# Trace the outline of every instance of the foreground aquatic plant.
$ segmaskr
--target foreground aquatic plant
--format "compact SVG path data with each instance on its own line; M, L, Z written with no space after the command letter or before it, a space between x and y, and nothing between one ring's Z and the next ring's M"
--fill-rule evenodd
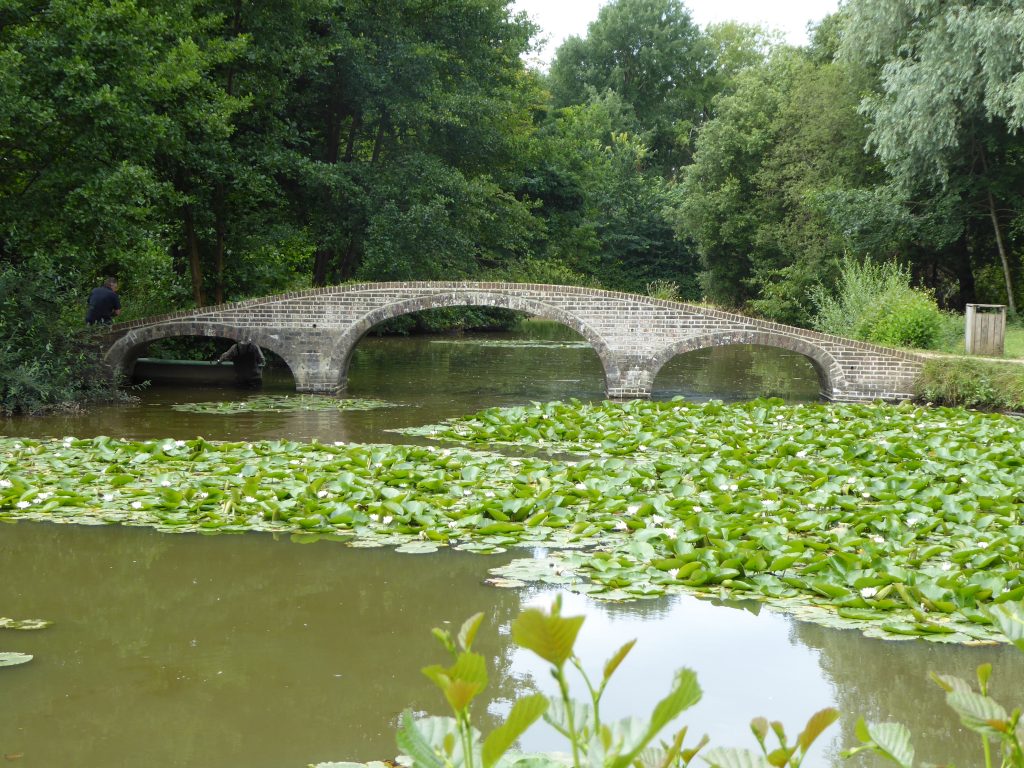
M489 411L427 431L478 444L503 441L590 452L577 462L426 446L314 444L287 442L123 441L107 439L46 441L0 439L0 517L82 523L150 525L166 531L229 532L255 530L292 533L302 540L333 537L354 546L393 545L405 552L431 552L442 546L496 553L514 545L545 552L495 569L492 583L511 587L538 580L613 601L684 592L717 599L754 599L824 625L857 628L870 635L968 643L1000 641L987 608L1024 597L1024 428L1019 420L950 409L879 406L793 406L767 400L731 406L715 403L550 404Z
M326 396L295 394L293 395L261 395L248 398L244 400L199 402L175 404L170 406L173 410L185 412L204 413L227 415L246 413L309 411L340 411L367 410L396 407L396 405L385 401L364 399L342 399Z
M395 742L404 753L399 761L421 768L564 768L568 766L589 766L593 768L686 768L708 743L706 735L691 747L684 747L689 728L682 726L666 741L655 740L679 715L699 702L703 694L693 671L684 667L673 674L669 693L656 704L648 718L632 717L610 722L601 717L600 705L609 682L636 643L628 641L605 662L598 682L587 673L574 649L585 617L561 615L561 598L556 598L549 612L534 608L524 610L511 624L512 642L546 660L559 689L555 696L534 694L517 699L505 722L483 740L472 724L471 703L488 685L484 658L470 649L484 616L477 614L465 622L455 640L446 629L433 630L453 659L451 667L429 666L422 671L440 688L455 717L416 717L406 710ZM794 743L788 743L782 723L770 724L781 746L771 749L767 746L768 722L758 718L752 725L765 759L745 750L717 748L703 753L704 761L714 768L798 768L817 738L839 715L834 709L825 709L813 715ZM541 717L565 738L569 754L550 753L524 754L509 751L517 739ZM586 700L573 698L565 669L571 665L581 674L586 688ZM357 768L357 763L321 763L315 768Z
M984 768L994 768L992 743L999 747L1001 768L1024 768L1024 729L1021 724L1022 710L1019 706L1010 711L989 696L988 685L992 675L991 664L982 664L977 669L978 691L974 690L970 683L958 677L933 673L932 678L946 693L946 703L959 717L964 726L981 737ZM875 754L903 768L913 768L915 752L909 730L900 723L866 723L862 717L856 725L856 735L863 745L844 751L843 756L848 758L863 752ZM992 609L991 614L1007 638L1019 649L1024 651L1024 603L1007 603Z

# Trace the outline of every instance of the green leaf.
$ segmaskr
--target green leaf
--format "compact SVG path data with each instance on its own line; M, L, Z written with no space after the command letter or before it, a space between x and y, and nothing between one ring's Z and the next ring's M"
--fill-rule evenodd
M548 701L546 697L540 694L533 694L517 700L504 724L494 730L483 742L482 757L485 768L491 768L498 760L531 725L547 711Z
M411 757L418 768L445 768L445 762L440 758L433 745L420 730L410 710L406 710L402 716L402 726L396 735L396 743L400 750Z
M550 614L537 609L527 609L512 622L511 628L513 641L518 645L532 651L546 661L560 668L572 654L577 635L584 621L584 616L570 617L563 617L558 613L556 604Z
M992 735L1003 732L1006 728L999 728L994 726L1007 723L1008 715L1004 707L988 697L972 691L965 691L957 690L947 694L946 699L947 703L958 715L965 726L977 732Z
M636 643L636 638L624 644L604 665L603 674L603 680L607 682L621 663L630 652Z
M458 642L463 651L470 651L472 644L484 618L483 612L478 612L466 620L461 627L458 636Z
M701 757L713 768L773 768L763 755L744 749L720 747L705 751Z
M815 713L808 721L803 732L798 736L798 742L803 751L806 753L817 738L822 732L838 719L840 714L838 710L834 708L825 708Z
M868 738L862 740L872 742L879 753L893 761L903 768L913 768L914 749L911 743L909 730L903 724L887 722L888 723L865 723L864 730ZM858 736L863 732L858 729Z
M989 612L997 625L1006 638L1019 649L1024 651L1024 603L1005 602L992 607Z

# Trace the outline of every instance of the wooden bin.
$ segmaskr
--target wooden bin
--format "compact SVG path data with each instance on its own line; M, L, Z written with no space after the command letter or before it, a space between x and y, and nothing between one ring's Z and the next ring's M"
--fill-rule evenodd
M966 304L965 335L966 353L974 355L1002 356L1004 352L1004 342L1006 322L1006 305L978 304Z

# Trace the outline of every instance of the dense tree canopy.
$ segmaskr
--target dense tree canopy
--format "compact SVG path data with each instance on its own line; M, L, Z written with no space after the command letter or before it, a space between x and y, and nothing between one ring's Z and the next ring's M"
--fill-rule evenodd
M42 404L75 397L74 366L41 363L38 349L49 344L61 361L82 344L61 345L81 323L83 298L105 273L121 277L127 317L346 280L475 278L585 283L639 292L671 281L684 299L704 299L799 324L811 324L808 291L832 285L842 258L896 260L949 307L975 300L1017 302L1024 242L1024 16L1015 0L850 0L818 26L808 47L787 47L771 32L731 22L699 29L682 0L611 0L584 35L566 40L546 73L523 63L538 30L506 0L272 0L255 4L232 0L8 0L0 6L0 280L0 408L20 407L30 389Z

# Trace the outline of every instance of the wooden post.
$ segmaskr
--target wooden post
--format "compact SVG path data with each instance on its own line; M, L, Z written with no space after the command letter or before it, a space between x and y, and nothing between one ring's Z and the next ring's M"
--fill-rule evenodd
M1002 356L1004 352L1004 345L1006 318L1006 305L976 304L967 304L965 316L965 341L966 353L972 355Z

